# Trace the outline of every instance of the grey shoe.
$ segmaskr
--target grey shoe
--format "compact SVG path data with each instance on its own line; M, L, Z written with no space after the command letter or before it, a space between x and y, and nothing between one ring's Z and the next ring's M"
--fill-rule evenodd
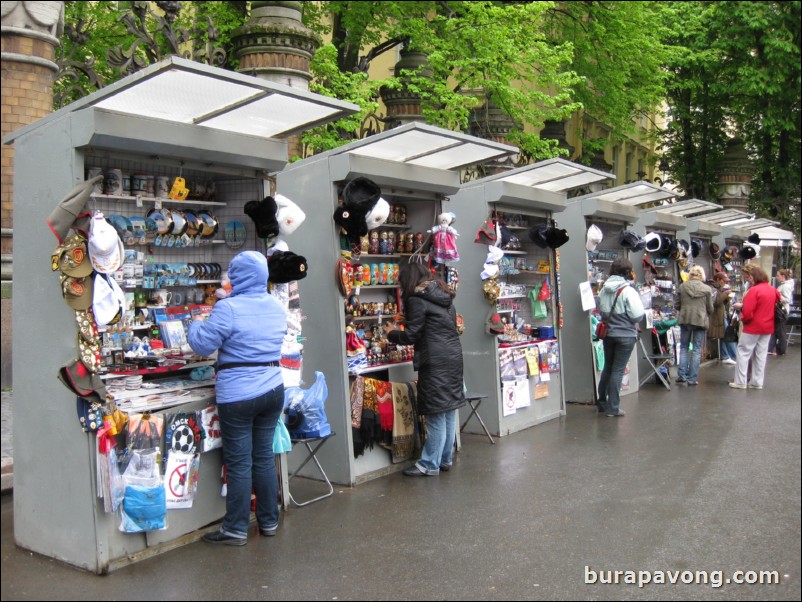
M608 417L621 417L625 416L625 412L622 410L620 410L616 413L609 412L605 414Z
M215 531L217 532L208 533L202 536L202 541L212 544L221 545L240 546L244 546L248 543L246 538L240 538L225 534L220 531Z

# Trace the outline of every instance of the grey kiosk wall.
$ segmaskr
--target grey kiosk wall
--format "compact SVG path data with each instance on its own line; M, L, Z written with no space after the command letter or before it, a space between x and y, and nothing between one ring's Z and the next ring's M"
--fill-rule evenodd
M299 283L306 341L304 351L303 378L308 384L314 381L314 371L324 372L328 387L327 416L335 435L319 453L319 459L330 479L341 484L353 485L391 472L404 465L392 465L389 452L377 446L354 458L349 397L350 381L345 350L345 323L344 300L335 283L334 270L340 251L339 228L333 220L340 190L345 183L357 177L367 177L379 185L385 200L406 205L410 230L424 232L433 226L446 196L455 194L460 189L460 170L467 166L516 154L517 148L419 123L411 123L306 159L289 166L277 176L277 191L293 199L307 214L304 226L311 234L293 242L293 251L307 258L310 274ZM376 371L361 372L364 376L397 382L411 381L416 378L410 361ZM462 235L457 241L459 252L463 253L468 243L467 222L462 219L458 204L451 202L459 220L456 225ZM359 297L362 302L378 292L362 286ZM461 295L457 296L457 309L461 311ZM461 269L464 260L456 264Z
M569 231L571 241L561 253L561 274L565 317L562 336L563 357L570 358L565 364L563 371L566 401L582 403L595 403L599 373L596 368L589 316L590 311L583 311L580 295L580 284L589 282L592 276L600 284L607 276L612 259L592 259L586 248L587 229L595 223L603 232L604 237L597 250L613 256L629 256L629 251L621 246L619 236L622 231L631 228L641 216L638 206L656 202L675 196L674 192L647 182L636 182L604 190L597 191L570 199L563 215L564 225ZM633 351L629 364L629 374L626 389L622 385L621 396L638 392L638 371L637 352Z
M89 160L107 161L109 157L141 167L182 169L239 181L254 194L262 194L267 173L281 169L287 161L287 143L273 136L284 136L356 111L357 106L174 57L109 86L12 134L3 141L15 144L15 266L18 275L13 315L15 391L14 425L15 457L14 526L16 543L22 547L99 574L197 539L192 532L224 516L224 499L220 495L220 454L218 449L202 455L199 488L192 510L168 510L168 530L129 534L118 531L118 516L103 512L103 502L96 497L95 436L82 431L76 417L76 398L55 378L58 369L76 356L75 312L61 300L58 274L51 271L49 255L57 243L45 223L49 213L82 180ZM280 113L282 117L266 122L253 116ZM175 406L189 411L195 407Z
M468 390L489 395L479 407L479 413L490 431L499 436L507 435L565 414L562 373L551 373L547 397L535 399L533 380L529 382L530 406L504 416L499 365L499 338L485 333L483 326L489 305L483 294L480 275L488 250L488 246L471 242L476 229L487 217L490 211L520 214L529 220L529 226L555 217L558 222L566 204L568 190L612 178L611 174L599 171L562 159L552 159L466 183L452 199L453 207L463 225L464 235L460 247L461 259L459 265L461 277L458 305L466 320L466 330L462 338L465 361L465 379ZM533 249L539 252L531 263L536 264L541 256L549 259L551 267L550 280L555 290L555 255L552 249L537 249L527 238L527 227L514 231L531 257ZM552 295L549 318L554 318L555 336L561 346L565 339L556 325L556 297ZM475 418L466 424L467 432L482 433ZM560 366L565 366L571 357L562 352ZM577 244L573 238L558 250L562 253L566 247ZM462 421L467 418L469 410L462 409ZM561 286L561 296L565 296L565 282ZM535 275L533 280L542 281L543 275Z

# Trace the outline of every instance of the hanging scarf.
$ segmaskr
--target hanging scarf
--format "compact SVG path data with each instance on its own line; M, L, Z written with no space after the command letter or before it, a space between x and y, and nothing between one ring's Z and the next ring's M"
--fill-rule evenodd
M393 463L403 462L411 458L415 452L414 430L415 417L411 395L411 390L407 383L392 383L392 401L394 416L392 427L393 433L391 451Z

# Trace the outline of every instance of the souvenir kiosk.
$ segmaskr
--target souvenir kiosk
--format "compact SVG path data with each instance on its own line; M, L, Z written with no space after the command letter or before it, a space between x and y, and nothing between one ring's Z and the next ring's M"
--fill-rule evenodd
M462 340L465 363L465 381L469 391L478 391L488 396L479 406L478 412L491 433L501 436L510 434L565 414L562 371L568 357L561 350L561 304L564 298L559 267L560 255L574 240L556 249L536 244L528 234L534 228L560 227L568 190L611 179L612 175L562 159L552 159L465 183L450 204L459 215L466 233L460 246L461 259L459 264L461 283L458 304L467 324ZM489 219L498 223L507 240L495 241L504 253L492 275L487 271L488 244L472 242L477 225L486 224ZM494 310L506 326L504 332L490 333L484 327L489 310ZM467 432L483 434L479 420L469 420L471 407L462 410L461 422ZM489 281L498 282L498 299L491 305L484 294L483 286Z
M398 265L408 261L426 261L426 240L439 215L447 210L456 213L457 245L461 254L470 243L469 222L463 218L459 202L445 204L447 197L460 191L460 169L487 161L503 159L516 153L517 148L420 123L409 123L292 164L277 176L277 188L296 202L308 216L303 227L315 234L301 238L295 245L295 251L308 259L310 275L299 283L305 317L304 381L314 380L310 367L325 373L328 387L327 417L335 435L317 455L325 472L332 481L350 486L406 467L414 457L409 448L404 453L404 434L393 434L389 448L365 441L361 436L365 420L366 394L360 387L386 387L385 383L401 385L416 380L409 349L392 349L383 339L382 324L397 312L400 300L398 280L391 276ZM332 216L343 214L337 205L347 184L364 178L381 188L381 196L390 206L391 219L372 231L382 236L377 248L352 253ZM364 342L366 361L361 350L349 357L346 338L355 333ZM462 311L462 288L455 299L458 313ZM374 388L366 403L373 403L372 394L383 395ZM463 273L464 260L454 264ZM388 248L391 235L395 237L395 246ZM476 324L467 324L468 329L480 327Z
M107 511L98 496L98 474L102 473L96 434L83 431L76 415L76 396L56 379L61 367L86 357L84 351L111 332L85 333L75 310L64 303L58 272L51 269L51 254L58 243L47 225L52 210L95 169L117 184L116 170L173 183L180 177L188 191L183 199L165 198L154 189L87 192L86 208L145 222L144 215L153 208L181 210L173 226L191 210L209 213L208 233L159 239L126 239L124 259L143 264L120 282L126 301L144 287L145 269L159 266L160 300L151 289L142 302L168 312L166 297L186 301L198 286L220 287L221 274L237 250L224 243L226 224L243 219L241 243L255 243L255 234L242 210L245 202L264 198L266 177L287 164L288 148L284 137L358 111L355 105L173 56L106 87L4 138L15 147L15 267L18 274L13 315L15 392L14 425L15 456L14 531L18 546L100 574L196 540L200 529L223 517L226 503L221 495L221 450L201 454L193 507L166 510L166 529L122 533L119 513ZM98 375L124 412L144 412L156 417L175 412L193 412L214 403L214 381L201 370L199 383L187 378L191 369L215 363L191 356L163 356L155 367L130 365L119 350L127 374L125 387L112 387L113 374L105 372L118 358L103 353ZM189 474L178 474L185 487ZM86 426L101 418L88 416ZM86 258L71 255L76 264Z
M601 372L600 353L601 342L593 339L593 315L598 311L598 288L609 275L610 265L617 256L630 256L630 251L620 244L622 232L632 228L640 216L639 206L655 203L675 196L674 192L647 182L637 182L570 198L562 217L571 239L561 254L561 282L563 306L565 312L562 339L563 357L568 358L563 368L566 402L594 403L597 395L596 389ZM637 355L634 351L622 382L621 395L635 393L638 389L638 366ZM601 240L594 244L587 244L588 229L595 225L601 233Z
M642 327L639 355L639 372L643 375L641 383L652 382L669 387L668 369L679 361L679 331L676 304L679 287L682 283L681 272L688 269L693 252L699 253L698 246L691 246L689 241L683 239L677 234L687 228L687 215L708 211L719 206L712 203L695 199L672 201L665 200L662 204L644 210L635 225L635 231L642 236L657 232L665 241L678 240L678 245L672 256L659 252L650 252L650 247L645 248L639 261L634 261L637 280L642 283L642 297L647 313L646 323ZM671 356L663 364L654 358L661 355ZM661 373L663 378L652 372L656 369Z
M704 216L706 220L721 224L721 233L713 238L711 248L717 252L712 253L713 267L713 273L719 270L724 270L729 274L731 290L741 299L744 293L741 269L743 262L738 253L742 246L747 240L751 233L749 229L739 226L725 225L728 221L751 220L751 215L739 210L728 209L708 213ZM727 259L727 261L722 260L722 256ZM730 252L724 253L729 248Z

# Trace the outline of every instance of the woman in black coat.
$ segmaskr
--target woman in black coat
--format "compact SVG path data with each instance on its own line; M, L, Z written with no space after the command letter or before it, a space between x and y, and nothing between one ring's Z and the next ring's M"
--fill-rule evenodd
M463 366L462 349L456 323L456 313L453 303L454 295L443 281L434 277L424 264L412 263L403 267L400 274L401 293L404 302L405 330L398 330L392 322L384 327L389 341L396 344L414 345L414 367L418 372L417 396L419 413L425 415L428 434L420 460L412 467L403 472L408 476L437 476L441 470L448 471L452 463L457 409L465 404L463 384Z

